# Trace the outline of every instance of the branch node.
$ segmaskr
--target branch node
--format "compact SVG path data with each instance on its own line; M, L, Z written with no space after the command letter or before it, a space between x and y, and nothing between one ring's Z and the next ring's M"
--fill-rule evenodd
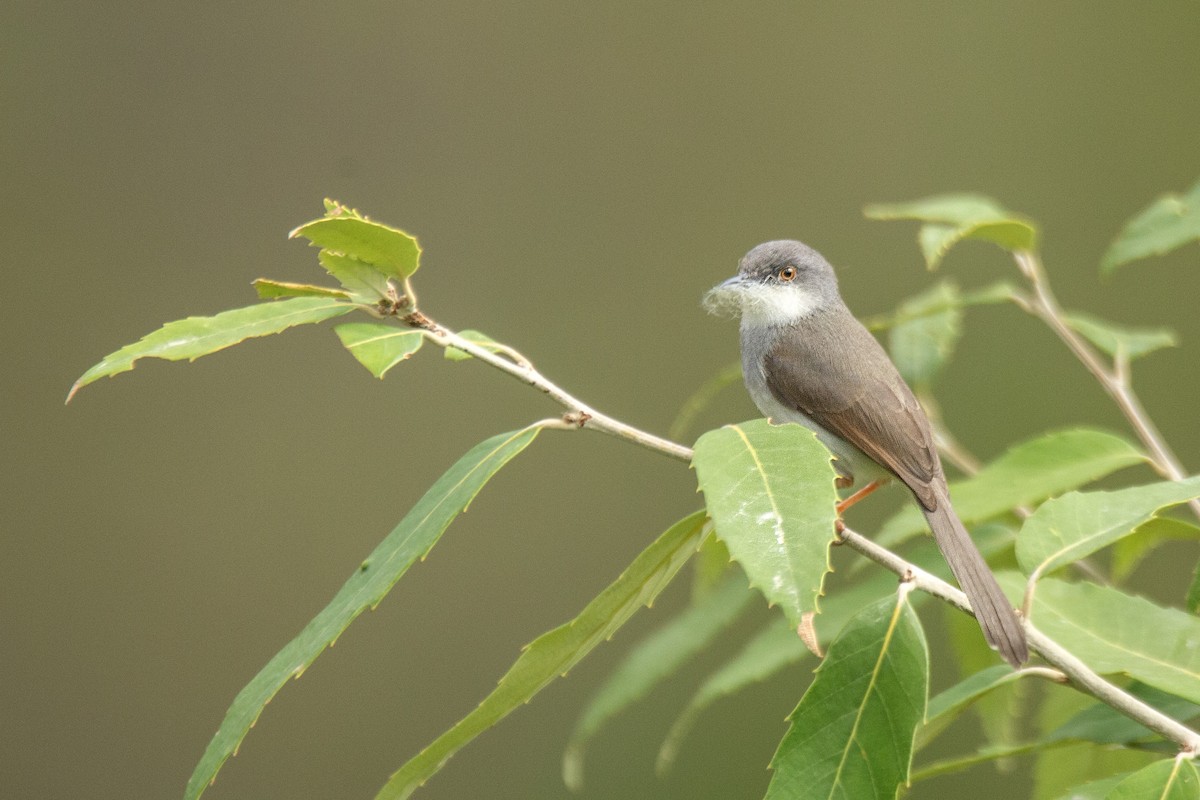
M588 421L592 419L592 415L586 412L580 410L568 411L562 415L562 420L567 424L579 428L583 428Z

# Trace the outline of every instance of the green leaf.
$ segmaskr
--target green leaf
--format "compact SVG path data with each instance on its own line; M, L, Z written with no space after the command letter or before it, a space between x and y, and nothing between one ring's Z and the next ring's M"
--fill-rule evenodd
M900 786L906 782L911 763L914 733L925 714L929 680L928 650L919 622L903 591L896 597L885 598L864 609L843 629L819 667L814 680L791 716L791 725L771 763L774 773L766 795L767 800L809 797L894 800Z
M1045 737L1042 742L1051 743L1068 740L1081 740L1106 745L1124 745L1153 739L1159 736L1141 724L1103 703L1097 702L1078 713ZM1174 719L1185 721L1200 713L1200 706L1190 701L1135 681L1128 689L1129 693Z
M670 730L660 750L657 767L663 773L670 769L684 739L704 710L719 699L733 694L750 685L764 680L791 665L813 656L790 624L776 622L768 625L754 637L730 660L706 679L693 696ZM823 603L824 609L813 619L818 642L828 642L838 634L850 618L868 604L895 593L896 579L890 572L878 571L867 580L847 587L833 586Z
M1122 265L1154 255L1162 255L1192 241L1200 240L1200 181L1185 195L1167 194L1160 197L1147 208L1129 221L1105 254L1101 263L1101 273L1109 274Z
M1163 542L1171 540L1200 540L1200 528L1193 524L1171 517L1156 517L1142 524L1130 535L1117 541L1112 548L1111 572L1114 583L1121 583L1125 581L1146 555Z
M469 329L457 332L459 336L488 350L495 351L505 349L506 346L498 342L488 335L476 330ZM445 359L453 361L464 361L473 358L469 353L453 347L447 347L443 350Z
M303 237L320 247L355 259L376 268L384 274L402 281L412 275L418 268L421 250L416 239L403 231L368 219L354 211L338 205L323 218L302 225L290 232L289 238Z
M190 800L197 799L214 780L223 763L233 754L266 705L290 678L297 678L332 643L360 613L379 604L391 588L417 559L425 557L454 518L463 510L500 468L529 445L541 429L536 425L521 430L495 436L475 446L439 478L396 527L357 568L330 603L240 691L191 776L184 796Z
M897 318L902 320L890 329L889 348L893 361L904 378L911 384L928 384L949 359L962 332L963 311L960 304L960 294L955 284L943 282L922 293L904 301L897 309Z
M350 294L343 290L314 285L285 282L261 278L252 282L260 299L275 299L285 297L327 297L350 300Z
M922 748L943 732L957 717L973 703L1000 687L1009 684L1022 677L1022 673L1015 671L1007 665L995 665L969 676L965 679L940 693L929 701L925 722L918 732L916 748Z
M892 328L905 322L912 321L953 308L962 308L979 305L992 305L1011 301L1018 295L1018 291L1011 283L999 281L975 290L957 293L951 300L940 303L931 302L923 307L916 314L904 314L899 309L894 313L862 319L863 324L870 330L878 331Z
M1183 481L1169 481L1108 492L1073 492L1046 501L1024 523L1017 537L1016 552L1019 565L1028 576L1045 574L1089 555L1129 534L1155 516L1161 509L1200 497L1200 475Z
M79 389L102 377L115 375L132 369L138 359L150 357L174 361L195 359L239 343L245 339L275 334L294 326L318 322L347 313L355 309L354 305L336 299L304 297L280 300L222 312L212 317L192 317L168 323L138 341L110 354L82 375L71 388L67 398L68 403Z
M1048 578L1040 582L1034 597L1032 619L1036 627L1101 674L1122 673L1169 693L1200 703L1200 619L1180 610L1160 607L1145 599L1093 584L1075 584ZM1009 587L1016 583L1012 573L1002 575Z
M356 259L327 250L323 250L318 253L318 261L327 273L339 281L346 290L360 302L373 303L389 296L388 277L374 267Z
M779 603L793 625L800 625L806 613L815 612L824 576L829 570L828 548L833 538L837 498L830 454L810 430L795 424L774 426L762 419L709 431L696 442L693 464L718 536L726 543L733 558L743 565L752 585L759 588L771 604Z
M1107 795L1106 800L1200 800L1200 778L1192 761L1184 758L1176 758L1159 761L1144 768L1123 780Z
M542 635L528 645L491 694L474 710L398 770L378 794L376 800L394 800L408 797L434 774L462 747L530 699L556 677L563 675L600 643L610 638L641 605L650 605L697 548L706 527L706 515L698 511L675 524L639 555L620 577L587 605L575 619Z
M644 697L657 685L689 662L736 619L755 595L747 588L745 577L739 571L727 576L720 586L693 605L676 618L642 640L624 659L592 699L577 722L563 756L563 772L565 785L576 791L582 789L584 752L589 741L608 721L631 704Z
M680 440L699 414L708 407L719 393L727 387L742 381L742 368L739 361L727 365L709 379L686 400L668 429L667 438L673 441Z
M1018 506L1032 505L1047 498L1103 477L1117 470L1147 460L1142 453L1124 439L1102 431L1081 428L1048 433L1016 445L971 478L951 484L951 494L955 509L964 523L968 525L1000 515ZM888 547L926 529L924 518L913 504L908 504L883 525L876 540Z
M733 567L732 560L726 545L714 534L705 539L693 561L692 602L695 603L703 597L716 590Z
M880 220L914 220L925 223L918 233L918 240L929 269L936 269L950 248L959 242L970 239L992 242L1009 251L1031 250L1036 247L1037 231L1031 222L1005 209L989 197L973 194L948 194L902 203L869 205L864 212L868 218Z
M1137 358L1163 348L1177 346L1178 342L1174 332L1164 328L1129 328L1105 321L1083 313L1069 313L1064 316L1067 324L1101 350L1113 357L1120 355L1130 360Z
M384 323L348 323L336 327L335 331L345 347L374 375L381 379L396 364L410 357L422 346L424 335L419 330L403 329Z

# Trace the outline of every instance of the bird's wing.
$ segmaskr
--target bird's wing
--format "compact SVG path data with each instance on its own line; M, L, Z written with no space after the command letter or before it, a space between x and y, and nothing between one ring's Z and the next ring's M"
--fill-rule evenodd
M794 332L781 336L766 357L765 370L768 386L778 401L804 413L821 426L850 443L901 479L929 511L937 508L937 499L931 483L942 479L940 465L927 419L913 394L875 338L846 311L839 309L845 318L830 326L819 319L796 327Z

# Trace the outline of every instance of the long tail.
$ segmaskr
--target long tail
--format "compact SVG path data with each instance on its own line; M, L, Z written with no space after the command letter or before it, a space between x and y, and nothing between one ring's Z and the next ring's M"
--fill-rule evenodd
M951 506L945 490L939 492L937 510L924 512L937 543L958 582L968 598L987 641L1011 666L1018 667L1028 660L1028 649L1023 629L1012 605L1003 593L990 569Z

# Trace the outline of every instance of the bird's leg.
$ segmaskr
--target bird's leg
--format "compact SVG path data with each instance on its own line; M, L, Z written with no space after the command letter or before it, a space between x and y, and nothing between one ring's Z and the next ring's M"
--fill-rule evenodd
M874 480L845 499L839 502L836 507L839 517L848 508L855 504L869 495L883 485L883 481L878 480Z

